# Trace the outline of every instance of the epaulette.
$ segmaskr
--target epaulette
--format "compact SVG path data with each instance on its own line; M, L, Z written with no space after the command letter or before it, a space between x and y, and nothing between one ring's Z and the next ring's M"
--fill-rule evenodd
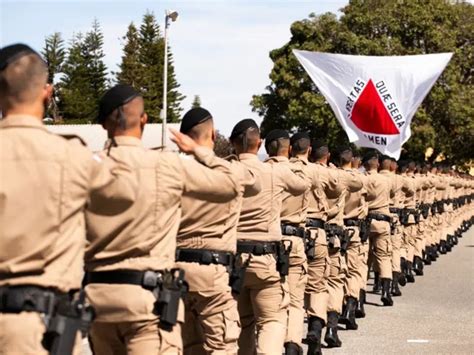
M83 146L87 147L87 145L85 141L79 136L74 134L56 134L59 136L67 140L78 140Z
M233 154L230 155L225 157L222 159L229 161L239 161L239 157L237 155Z

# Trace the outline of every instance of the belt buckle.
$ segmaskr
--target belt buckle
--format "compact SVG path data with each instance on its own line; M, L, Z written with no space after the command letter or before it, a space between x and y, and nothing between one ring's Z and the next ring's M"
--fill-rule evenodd
M201 254L201 263L205 265L210 265L215 257L217 258L213 252L206 251Z
M148 270L144 272L142 282L143 287L149 289L153 289L157 287L159 283L162 279L162 277L161 273L159 273L149 270Z

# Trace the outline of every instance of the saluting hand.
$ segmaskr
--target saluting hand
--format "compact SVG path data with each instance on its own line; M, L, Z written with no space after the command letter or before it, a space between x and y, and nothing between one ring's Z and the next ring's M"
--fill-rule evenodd
M172 128L168 129L172 135L170 138L178 147L181 151L187 154L193 154L198 145L194 140L185 134L182 133Z

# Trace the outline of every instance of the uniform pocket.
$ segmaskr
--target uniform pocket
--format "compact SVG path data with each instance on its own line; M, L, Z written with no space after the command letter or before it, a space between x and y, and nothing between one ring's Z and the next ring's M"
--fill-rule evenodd
M281 281L282 299L282 300L280 304L280 309L284 309L288 307L290 303L290 293L288 281L286 279Z
M237 342L240 335L241 329L240 319L238 311L235 306L225 311L224 310L223 314L225 326L224 337L224 341L227 343L232 343Z

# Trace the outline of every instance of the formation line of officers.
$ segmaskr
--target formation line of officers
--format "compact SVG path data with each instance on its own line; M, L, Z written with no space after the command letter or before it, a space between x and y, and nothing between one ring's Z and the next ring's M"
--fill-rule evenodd
M269 157L263 162L257 157L262 141L259 128L253 119L244 119L235 126L229 139L236 154L224 160L213 153L215 134L213 116L204 108L195 108L184 114L179 131L171 131L181 154L142 147L141 136L148 120L142 96L129 85L116 85L100 99L98 121L109 134L104 150L94 154L75 137L63 137L50 133L41 122L53 89L47 82L47 66L36 52L26 45L16 44L0 49L0 108L4 116L0 123L0 354L75 354L81 352L81 336L87 336L94 354L291 354L303 354L303 341L308 344L308 354L321 354L321 345L339 348L338 323L357 330L357 318L365 317L364 306L369 270L375 271L374 292L379 292L383 306L393 306L393 297L402 295L399 286L415 280L415 275L423 275L423 268L451 250L473 222L473 179L444 166L399 162L371 151L361 159L348 147L339 147L332 154L323 139L312 140L305 131L290 135L286 130L272 130L263 141Z

